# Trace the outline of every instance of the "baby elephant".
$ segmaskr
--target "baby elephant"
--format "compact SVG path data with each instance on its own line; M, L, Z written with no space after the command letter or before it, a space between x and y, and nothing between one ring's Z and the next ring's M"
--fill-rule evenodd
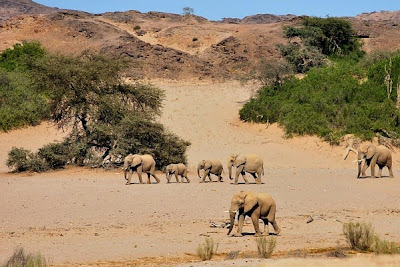
M238 227L236 236L242 236L242 229L246 215L247 216L251 217L254 226L255 232L255 236L260 236L261 234L259 227L259 218L264 222L264 230L263 235L269 235L268 223L271 223L274 229L275 234L278 235L281 230L278 226L275 219L276 207L275 201L271 196L266 193L261 193L247 192L241 191L234 195L233 195L229 212L230 214L230 225L229 230L227 234L229 235L233 228L236 214L238 211Z
M212 182L211 175L212 174L217 175L219 182L223 182L222 177L221 175L223 171L223 167L222 163L218 160L203 160L199 162L197 170L198 176L200 178L201 178L200 174L200 170L204 170L204 173L201 181L199 182L204 183L207 176L211 183Z
M184 178L186 178L187 182L190 183L190 181L187 175L187 169L185 165L181 163L177 164L169 164L166 168L165 173L166 171L166 178L168 183L170 183L170 180L173 173L174 175L178 184L180 182L178 178L179 174L181 177L182 183L184 182Z

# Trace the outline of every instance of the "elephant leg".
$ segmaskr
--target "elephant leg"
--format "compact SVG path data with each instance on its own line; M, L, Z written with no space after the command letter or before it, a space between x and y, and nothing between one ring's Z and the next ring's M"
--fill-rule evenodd
M178 183L180 183L180 182L178 178L178 175L175 171L175 176L177 184Z
M244 236L242 234L242 230L244 223L245 215L243 214L239 214L238 219L238 224L237 233L235 235L236 237L240 237Z
M213 181L211 177L211 173L209 173L208 176L210 182L212 183Z
M247 181L246 175L244 171L242 171L241 174L243 178L243 179L247 185L248 183L249 185L248 179Z
M280 227L277 225L276 220L275 220L272 222L271 223L274 229L275 234L278 235L279 235L279 234L281 231Z
M362 168L361 177L363 178L367 177L366 176L365 172L367 168L368 168L370 163L369 163L366 161L365 160L363 167Z
M182 177L182 182L184 182L184 178L186 178L187 182L190 183L191 182L187 175L186 175Z
M133 174L132 170L129 170L128 172L128 176L127 180L126 185L130 185L131 183L131 179Z
M256 237L261 236L261 233L259 227L259 218L257 214L256 213L252 213L251 217L255 231L255 235Z
M390 178L394 178L393 171L392 172L392 167L391 166L387 166L389 171L389 176Z
M262 219L264 223L264 231L262 235L268 236L269 234L269 224L268 226L269 222L268 219Z
M150 184L151 183L150 178L150 173L147 173L148 181L147 179L147 184Z
M143 184L142 177L142 167L138 167L137 170L137 172L139 180L140 183Z
M256 182L257 184L261 184L261 180L262 170L260 167L259 170L257 172L257 177Z
M167 183L170 183L171 175L172 174L168 174L167 179Z
M160 183L160 180L157 176L155 170L155 168L152 168L152 169L148 175L149 175L148 178L149 176L149 180L150 182L150 175L154 177L157 183Z
M201 181L203 183L205 183L205 180L207 176L211 179L210 180L212 179L209 177L209 174L210 170L205 170L204 173L203 177Z
M370 165L371 169L371 178L376 178L375 175L375 168L377 161L377 156L374 156L371 161Z
M378 175L377 176L378 178L382 178L382 170L383 166L379 166Z

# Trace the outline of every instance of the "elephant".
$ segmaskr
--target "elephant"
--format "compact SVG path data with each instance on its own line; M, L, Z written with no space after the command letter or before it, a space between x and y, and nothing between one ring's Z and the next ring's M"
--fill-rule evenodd
M255 179L257 184L261 184L261 174L264 175L263 160L257 155L253 154L241 155L233 154L228 157L228 161L229 177L232 181L232 167L234 166L236 167L235 180L234 184L238 184L238 179L240 173L247 185L249 183L245 175L245 171L251 174Z
M151 155L145 154L147 155L130 154L124 158L124 178L127 180L126 185L130 185L131 183L132 172L135 171L137 172L139 180L141 184L143 183L142 178L142 172L147 173L148 179L147 183L150 184L150 175L151 175L155 178L157 183L161 182L160 181L160 180L157 176L155 170L155 166L156 164L154 159ZM128 176L127 178L127 174L128 172Z
M170 183L170 180L173 173L174 175L178 184L179 182L178 175L182 176L181 177L182 183L184 182L184 178L186 178L187 182L190 183L190 181L187 175L187 169L185 165L181 163L177 164L170 164L167 166L166 167L165 171L166 173L167 183Z
M229 210L230 216L230 226L227 235L229 235L234 227L235 216L238 211L238 224L237 233L234 235L238 237L244 236L242 234L242 230L245 218L245 216L251 217L255 231L255 236L260 236L261 234L259 227L259 218L264 222L264 230L263 235L269 235L268 223L271 223L274 229L275 234L278 235L282 231L277 224L275 216L276 214L276 204L273 198L269 194L261 192L260 193L240 191L239 193L234 194L231 201L231 205Z
M199 162L197 170L198 176L200 178L201 178L200 174L200 170L204 169L204 174L202 179L201 182L205 182L205 179L208 175L208 177L211 183L212 182L211 175L212 174L216 175L218 178L219 182L223 182L222 177L221 175L223 171L223 167L222 163L218 160L203 160Z
M377 164L379 168L378 174L378 178L382 178L382 170L384 166L388 167L389 173L389 177L392 178L394 177L392 169L392 157L390 149L385 146L381 145L376 146L372 144L368 145L361 146L357 151L351 146L348 147L344 156L344 159L346 159L350 151L354 152L358 155L357 159L358 163L358 173L357 178L365 178L366 176L365 172L368 167L371 166L371 178L375 178L375 165ZM361 165L363 160L365 160L362 168L361 170Z

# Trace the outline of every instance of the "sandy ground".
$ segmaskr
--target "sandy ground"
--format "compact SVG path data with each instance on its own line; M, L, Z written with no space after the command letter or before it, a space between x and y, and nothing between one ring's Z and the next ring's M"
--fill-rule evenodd
M218 245L218 252L222 254L237 250L253 254L256 250L252 224L246 224L244 231L250 233L242 238L227 237L227 229L210 228L210 222L221 223L227 221L228 215L222 211L229 209L230 199L233 193L242 190L264 191L270 193L276 200L278 207L277 219L283 231L277 238L276 256L313 248L329 248L346 245L342 234L342 223L350 220L371 222L380 236L398 242L400 238L400 173L396 168L399 164L398 153L394 153L394 179L356 179L355 155L350 155L347 161L342 161L343 147L331 147L314 137L283 138L283 131L275 125L268 126L243 123L239 121L237 111L253 92L251 86L242 86L237 83L213 84L186 84L154 82L166 90L167 98L164 105L164 113L160 120L172 131L193 143L188 152L190 176L193 182L189 184L167 184L164 177L161 184L125 186L121 170L108 171L71 168L63 171L40 174L10 174L4 164L8 150L13 146L25 147L34 150L48 142L61 138L64 134L47 125L0 134L0 189L0 262L4 261L18 245L29 251L41 251L53 264L62 265L100 263L104 265L134 265L146 263L161 264L180 257L192 257L199 243L207 236L211 236ZM265 164L265 174L262 185L231 185L226 170L224 183L199 184L194 169L200 159L220 159L224 164L228 155L233 152L242 153L252 152L263 156ZM234 262L239 266L258 265L265 261L243 259ZM274 259L272 263L282 267L283 260ZM395 262L398 258L385 258L381 261ZM306 224L310 215L315 221ZM221 262L207 264L221 266ZM193 263L184 266L197 266Z

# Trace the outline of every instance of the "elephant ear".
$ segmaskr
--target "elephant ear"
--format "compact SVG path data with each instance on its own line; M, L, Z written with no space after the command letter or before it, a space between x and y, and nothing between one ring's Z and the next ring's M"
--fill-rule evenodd
M245 164L246 162L246 157L244 156L238 156L236 159L235 164L236 162L236 167L238 167Z
M176 165L172 165L171 172L172 170L172 174L173 173L177 172L178 168L178 165L174 164Z
M369 146L367 150L366 157L367 159L371 159L376 153L377 151L376 146L372 145L370 146Z
M204 170L211 169L212 168L212 164L210 160L209 162L208 160L204 162Z
M255 194L251 193L249 193L245 195L244 202L244 213L246 213L250 211L250 210L254 208L254 206L258 204L258 200Z
M136 167L142 164L142 160L141 156L137 155L133 155L133 156L131 164L132 167Z

